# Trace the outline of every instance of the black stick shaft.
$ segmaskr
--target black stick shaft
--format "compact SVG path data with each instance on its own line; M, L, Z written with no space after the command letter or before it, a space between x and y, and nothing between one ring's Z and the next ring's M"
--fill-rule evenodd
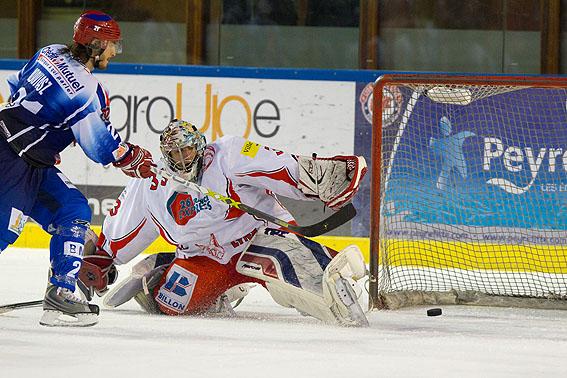
M41 306L43 304L43 300L35 300L37 301L22 302L16 303L0 306L0 314L12 311L18 309L37 307Z

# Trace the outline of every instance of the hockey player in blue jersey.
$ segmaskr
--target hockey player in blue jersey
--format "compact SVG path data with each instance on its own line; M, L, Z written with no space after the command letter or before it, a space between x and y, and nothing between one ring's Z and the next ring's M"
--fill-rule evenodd
M75 286L82 259L85 237L90 232L91 211L86 199L55 165L59 162L59 153L75 141L90 159L103 165L112 164L129 176L143 178L151 176L152 157L150 153L141 147L122 141L109 120L109 96L91 72L96 68L105 69L110 59L121 52L120 27L110 16L98 11L87 11L80 16L74 26L73 42L70 46L50 45L40 49L18 73L7 78L11 93L8 102L0 106L0 168L2 179L0 190L0 252L16 241L28 217L32 218L51 234L50 249L51 275L44 299L44 312L39 324L51 326L60 325L86 326L96 324L99 310L97 306L89 303L74 295Z

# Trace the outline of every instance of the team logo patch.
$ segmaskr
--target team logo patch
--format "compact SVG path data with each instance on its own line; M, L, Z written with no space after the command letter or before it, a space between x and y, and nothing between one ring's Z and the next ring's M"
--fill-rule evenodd
M23 229L28 217L20 210L15 208L11 208L11 213L10 220L8 226L8 230L15 233L15 234L20 235L23 230Z
M191 272L175 264L168 272L165 283L160 288L155 300L167 308L178 313L182 313L186 310L192 295L198 276Z
M247 140L241 150L241 154L249 157L254 158L258 152L258 151L261 146L261 145Z
M209 256L217 259L220 260L224 257L225 253L224 249L220 244L213 233L211 233L210 236L210 241L208 245L195 244L195 246L202 250L204 252Z
M186 193L179 193L175 192L169 199L167 203L167 209L169 213L174 219L177 224L181 225L185 225L201 211L206 210L212 210L212 205L208 196L201 198L194 198L190 195Z

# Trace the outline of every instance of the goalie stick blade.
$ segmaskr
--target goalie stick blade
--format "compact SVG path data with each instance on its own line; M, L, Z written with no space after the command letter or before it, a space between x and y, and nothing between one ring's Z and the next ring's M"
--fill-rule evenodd
M39 307L43 305L43 300L35 300L37 301L33 301L16 303L0 306L0 314L6 313L14 310L21 309L37 307Z
M355 217L357 213L351 202L327 218L315 224L307 226L303 226L289 225L287 228L304 236L309 237L319 236L328 232L344 224Z

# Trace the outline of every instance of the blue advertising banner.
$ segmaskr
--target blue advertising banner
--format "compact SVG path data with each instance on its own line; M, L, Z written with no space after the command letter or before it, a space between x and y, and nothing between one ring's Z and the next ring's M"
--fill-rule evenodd
M461 226L518 228L536 230L567 230L567 116L565 91L557 89L524 89L495 95L473 101L466 106L435 102L424 96L411 98L413 91L402 87L404 109L409 108L408 118L396 121L391 129L386 128L383 133L383 149L391 167L387 175L387 189L385 195L384 215L411 223ZM368 128L363 120L357 122L357 136L366 133Z

